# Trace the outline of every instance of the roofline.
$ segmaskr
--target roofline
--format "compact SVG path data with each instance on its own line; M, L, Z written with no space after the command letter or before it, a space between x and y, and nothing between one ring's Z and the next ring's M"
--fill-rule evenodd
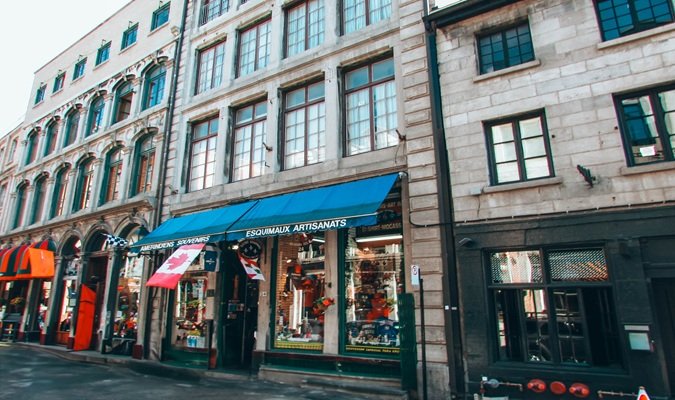
M434 26L437 28L453 24L490 11L518 2L520 0L467 0L456 4L433 12L423 17L426 26Z

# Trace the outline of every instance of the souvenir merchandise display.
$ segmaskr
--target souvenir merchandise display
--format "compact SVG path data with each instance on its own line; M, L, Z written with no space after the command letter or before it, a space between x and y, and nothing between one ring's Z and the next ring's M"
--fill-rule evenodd
M198 257L194 263L190 266L179 282L176 290L176 294L174 316L174 344L177 348L192 349L206 349L207 345L206 334L207 334L206 323L206 309L207 305L206 298L206 294L208 286L208 272L204 270L202 263L202 257Z

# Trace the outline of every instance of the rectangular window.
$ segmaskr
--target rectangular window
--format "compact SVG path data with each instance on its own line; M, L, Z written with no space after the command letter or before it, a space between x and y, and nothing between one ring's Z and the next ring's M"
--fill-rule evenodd
M196 123L192 126L192 136L190 162L189 189L190 192L201 190L213 186L214 180L216 156L216 150L218 127L218 116L202 122Z
M122 154L122 150L118 150L109 155L108 165L106 179L106 188L104 200L104 203L119 199L120 195L119 189L123 163Z
M75 80L82 76L84 73L87 59L85 58L76 63L74 69L73 76L73 80Z
M34 103L37 104L43 101L44 99L45 94L46 90L46 85L41 85L37 90Z
M69 168L66 168L59 171L56 177L54 191L54 201L51 216L52 218L63 215L68 187L70 172Z
M139 152L137 164L138 166L135 194L144 193L149 193L152 187L152 179L154 167L155 150L151 136L143 141L139 147Z
M504 361L557 365L568 365L610 367L621 367L621 362L618 331L606 260L602 249L578 249L549 251L537 250L509 251L490 253L489 258L490 281L489 290L494 308L495 339L498 347L498 359Z
M480 71L481 74L492 72L534 60L534 53L530 31L529 24L526 22L520 25L479 37L478 44Z
M111 42L107 42L107 43L101 46L98 50L96 60L96 65L99 65L109 59L110 53Z
M393 59L385 59L347 72L345 76L346 117L346 155L353 155L394 146L399 143L397 132L397 116L396 87L394 79L394 64Z
M323 0L306 0L290 8L286 12L286 40L287 44L286 49L286 55L291 56L317 46L324 42L324 24L325 16Z
M271 24L269 19L240 32L238 52L238 67L237 76L244 76L260 69L264 68L268 64L270 55L271 33Z
M61 73L57 75L54 81L53 89L53 93L57 92L63 88L65 80L65 72L61 72Z
M197 80L195 94L198 94L217 87L221 84L223 76L223 71L225 47L225 42L222 42L200 51L198 52L198 63Z
M669 23L673 21L672 0L596 0L596 9L603 40L610 40L646 30Z
M267 100L238 109L235 113L234 140L233 153L233 180L236 181L247 179L263 175L265 171L265 146L264 142L266 133Z
M343 0L343 28L345 34L357 31L365 27L390 18L391 14L391 0Z
M229 10L229 0L204 0L200 10L200 14L199 25L203 25L216 18L220 16Z
M168 22L170 9L170 2L165 3L167 4L162 5L156 10L153 12L151 24L151 31L152 31L163 25Z
M317 163L325 161L325 118L324 81L287 92L284 98L285 113L284 118L285 127L284 134L284 169L289 169Z
M530 114L486 124L486 130L489 147L490 157L491 180L493 185L507 183L525 181L553 176L552 160L548 136L546 130L544 113L542 111Z
M137 39L138 28L138 24L137 23L127 29L123 34L122 40L121 47L122 50L130 46L135 43L136 43Z
M624 144L630 166L666 161L675 161L675 84L665 87L652 89L645 91L621 96L616 98L617 112L619 117Z

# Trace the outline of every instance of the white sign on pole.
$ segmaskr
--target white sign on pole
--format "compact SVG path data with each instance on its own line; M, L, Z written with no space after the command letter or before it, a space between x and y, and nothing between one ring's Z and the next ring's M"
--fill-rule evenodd
M413 286L419 286L420 284L420 273L421 275L420 267L417 265L411 265L411 281Z

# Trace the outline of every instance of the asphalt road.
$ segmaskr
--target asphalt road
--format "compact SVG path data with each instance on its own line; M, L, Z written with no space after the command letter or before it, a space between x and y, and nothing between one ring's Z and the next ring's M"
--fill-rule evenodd
M97 399L116 400L206 400L210 399L263 400L269 399L352 400L358 398L352 395L310 388L303 388L254 380L244 376L239 380L188 377L184 380L179 377L166 377L143 374L122 366L92 364L68 360L41 351L0 342L0 399L25 400L93 400Z

